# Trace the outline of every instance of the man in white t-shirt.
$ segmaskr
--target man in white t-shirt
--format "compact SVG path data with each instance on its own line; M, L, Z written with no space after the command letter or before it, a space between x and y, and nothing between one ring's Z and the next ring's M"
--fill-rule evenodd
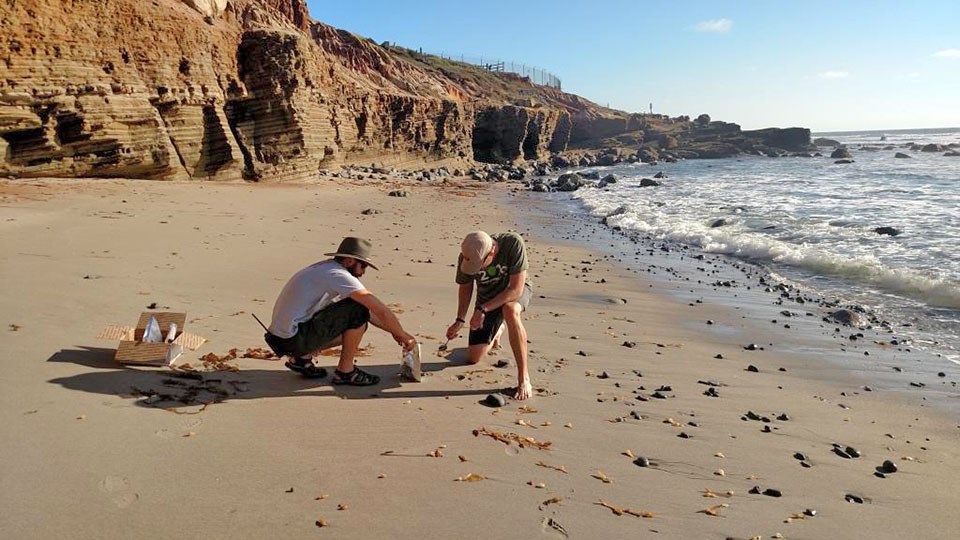
M309 378L325 377L328 370L313 364L313 355L320 350L336 346L342 346L339 362L332 380L333 384L364 386L377 384L380 378L355 367L354 359L369 322L390 333L405 350L411 350L416 339L404 330L395 314L363 285L358 278L362 277L367 267L378 268L370 261L371 243L365 239L348 237L343 239L337 252L324 254L333 258L318 262L297 272L284 287L275 304L271 324L264 337L267 343L278 356L290 356L285 366Z

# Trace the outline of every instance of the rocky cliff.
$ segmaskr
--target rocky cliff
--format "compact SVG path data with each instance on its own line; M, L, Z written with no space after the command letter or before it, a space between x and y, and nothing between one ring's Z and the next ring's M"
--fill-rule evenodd
M640 130L636 143L655 135L642 117L604 108L574 95L531 84L528 80L377 43L311 20L303 0L6 0L0 4L0 171L10 177L128 177L150 179L254 179L277 180L314 177L319 169L359 163L409 168L476 160L498 162L544 159L574 144L600 144L604 138Z

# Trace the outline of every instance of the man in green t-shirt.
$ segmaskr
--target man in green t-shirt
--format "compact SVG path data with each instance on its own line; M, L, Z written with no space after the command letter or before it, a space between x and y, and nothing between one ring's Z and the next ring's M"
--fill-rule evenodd
M446 339L453 339L466 322L466 316L476 282L477 296L474 311L469 321L470 326L468 356L469 363L476 363L487 354L499 337L501 326L505 323L518 371L518 384L514 397L520 401L531 397L532 389L527 367L528 359L527 335L521 319L521 314L529 304L532 292L526 281L528 265L524 240L516 233L505 233L492 236L481 230L468 234L463 240L457 266L456 282L459 286L457 315L456 320L447 330Z

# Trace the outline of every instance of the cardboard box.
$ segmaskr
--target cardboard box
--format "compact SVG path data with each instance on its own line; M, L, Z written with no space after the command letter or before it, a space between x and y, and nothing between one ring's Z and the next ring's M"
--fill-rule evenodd
M175 312L142 312L136 327L122 326L110 326L104 329L98 334L96 338L120 340L115 357L116 362L126 364L155 365L172 365L185 349L196 350L207 340L203 337L183 332L187 314ZM171 323L176 324L176 335L172 342L142 342L143 337L151 317L155 318L165 338Z

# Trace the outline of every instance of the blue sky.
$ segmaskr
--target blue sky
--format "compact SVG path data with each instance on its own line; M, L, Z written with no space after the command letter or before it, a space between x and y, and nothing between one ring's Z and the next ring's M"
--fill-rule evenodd
M960 0L871 1L685 0L551 0L488 0L479 2L424 0L306 0L313 19L383 42L388 41L427 52L494 58L537 66L555 74L563 81L563 89L604 105L633 112L650 110L675 116L709 114L713 119L739 123L746 129L800 126L819 131L960 126Z

